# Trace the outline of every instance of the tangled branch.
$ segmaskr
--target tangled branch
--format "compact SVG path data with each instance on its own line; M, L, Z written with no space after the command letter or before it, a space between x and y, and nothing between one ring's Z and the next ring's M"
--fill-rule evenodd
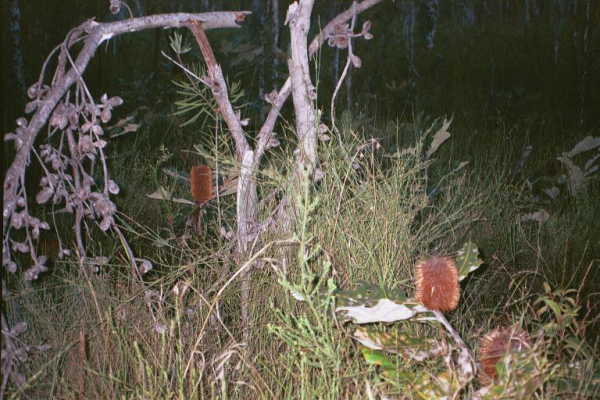
M90 19L69 32L64 42L54 50L44 64L39 80L29 88L28 95L31 100L26 106L25 114L33 114L29 120L24 117L18 119L15 131L5 135L5 140L13 141L16 153L4 179L3 209L3 241L2 264L10 272L16 272L14 253L29 253L34 264L25 272L25 279L33 280L46 270L46 256L36 254L35 245L41 230L49 229L49 224L31 215L28 202L31 197L26 190L26 170L31 161L32 155L40 162L44 175L40 182L40 189L35 198L37 203L65 204L63 210L75 215L74 229L79 261L85 260L85 247L82 230L88 220L97 221L101 230L114 229L118 236L122 236L114 220L116 208L109 195L118 193L119 187L109 176L104 149L107 144L102 126L112 119L112 110L123 102L121 98L104 96L96 103L83 80L83 73L101 43L119 34L154 28L182 27L185 22L200 21L206 29L238 27L249 12L213 12L198 14L163 14L108 23L100 23ZM45 83L46 69L50 59L59 50L57 67L49 84ZM54 140L34 150L34 143L41 129L47 125L48 136ZM102 177L101 182L96 182L94 171L99 163ZM71 54L74 45L83 44L76 56ZM15 231L24 230L24 237L16 239ZM59 255L67 254L61 242Z

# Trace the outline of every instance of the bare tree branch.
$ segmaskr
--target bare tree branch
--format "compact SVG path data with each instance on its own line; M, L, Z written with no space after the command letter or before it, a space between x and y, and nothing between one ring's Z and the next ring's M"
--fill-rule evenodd
M108 23L99 23L93 20L89 20L73 30L67 36L67 44L63 47L60 59L65 60L67 56L68 47L76 41L69 39L83 35L84 45L66 73L59 73L52 85L29 122L25 122L17 129L18 134L15 140L17 151L14 159L7 171L4 179L3 212L3 233L6 234L10 218L17 207L17 201L25 182L25 172L35 140L40 130L46 123L57 104L69 89L82 75L98 47L102 42L122 33L154 28L169 28L182 27L190 21L198 21L202 23L204 29L229 28L238 27L249 12L243 11L236 12L217 12L194 14L181 13L156 15Z
M292 93L296 122L296 133L298 140L297 169L307 169L310 173L316 166L317 159L316 150L317 115L315 106L316 90L311 80L307 48L308 44L307 39L314 0L301 0L290 5L285 21L289 23L291 35L291 58L288 62L292 88Z
M259 132L255 155L255 162L258 166L260 162L269 142L272 137L272 132L282 107L291 93L291 78L288 77L284 84L271 101L272 106L268 114L266 119ZM346 10L338 15L328 23L312 41L308 49L309 57L312 57L334 31L336 26L344 23L350 20L353 16L361 13L383 1L384 0L365 0L350 7Z
M236 145L236 154L241 163L241 168L238 181L236 205L237 237L237 256L240 264L248 254L250 244L257 236L257 206L258 202L255 175L257 165L254 161L254 154L249 145L240 121L240 117L235 112L229 99L227 86L221 69L217 62L213 51L201 23L192 20L188 26L194 35L206 63L208 76L206 80L218 105L221 114L227 125ZM241 280L241 294L240 301L242 325L244 327L243 340L246 344L249 340L250 313L249 309L251 286L250 276L251 268L244 270Z
M314 38L309 47L309 55L313 56L322 45L334 31L336 26L344 23L352 19L353 15L357 15L361 13L383 1L384 0L366 0L351 6L345 11L339 14L327 24L315 38Z
M241 160L250 148L239 118L234 111L228 96L227 86L222 71L215 58L214 53L203 28L203 24L196 21L190 21L188 26L194 35L207 65L208 80L208 84L211 89L219 108L219 110L225 121L232 135L236 145L236 152L238 160Z

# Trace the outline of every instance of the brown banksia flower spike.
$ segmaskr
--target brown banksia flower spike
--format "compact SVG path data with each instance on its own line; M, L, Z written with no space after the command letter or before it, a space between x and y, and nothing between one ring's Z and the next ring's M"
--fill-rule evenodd
M496 365L508 352L519 352L523 351L531 346L528 334L520 328L514 327L497 328L489 332L480 340L479 353L479 359L481 367L479 378L482 384L487 385L497 377Z
M190 182L192 197L197 204L201 206L213 198L213 186L211 169L205 165L199 165L193 167L190 173Z
M430 310L445 311L451 311L457 307L460 296L460 288L458 278L458 272L455 263L451 257L444 257L434 256L422 260L417 263L415 272L416 284L416 300L421 303Z

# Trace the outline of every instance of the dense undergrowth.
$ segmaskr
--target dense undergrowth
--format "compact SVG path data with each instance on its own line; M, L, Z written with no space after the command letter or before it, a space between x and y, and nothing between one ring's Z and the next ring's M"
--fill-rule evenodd
M419 362L398 355L398 343L407 337L416 348L430 339L451 347L453 343L439 325L407 321L368 324L372 335L397 341L378 354L354 340L361 328L336 311L343 292L369 287L385 296L414 296L414 264L427 255L456 256L466 242L476 243L484 264L462 281L460 303L446 317L477 357L481 349L481 338L496 327L516 327L527 332L531 350L500 361L495 399L591 399L600 397L600 300L600 184L598 171L569 194L570 173L557 158L588 136L600 137L594 111L598 105L597 84L597 52L585 50L580 18L563 19L551 6L525 23L518 13L503 20L493 13L476 23L440 19L435 46L427 47L425 27L420 26L409 41L400 2L391 2L371 15L376 40L355 44L364 66L352 72L352 94L342 92L338 102L354 109L340 114L337 133L319 144L324 177L313 187L294 196L299 222L293 235L271 232L254 245L250 326L241 326L239 271L246 263L234 257L235 195L218 198L200 210L185 204L148 198L147 194L169 193L173 198L190 199L188 173L195 164L210 164L221 178L235 170L230 141L220 122L207 118L182 127L189 115L171 115L172 104L181 99L168 81L180 78L173 65L165 68L159 56L161 32L123 41L88 71L90 86L101 93L120 92L142 129L110 141L109 166L122 191L115 199L120 211L119 223L135 253L154 264L142 282L132 278L123 245L114 237L97 230L86 242L97 269L81 271L73 258L59 259L55 232L42 236L42 253L52 257L52 269L28 287L17 276L7 274L2 303L11 327L28 327L15 337L24 343L46 345L20 364L25 380L21 388L9 387L5 398L187 399L192 398L288 399L440 398L445 382L452 392L457 366L438 357ZM280 71L262 71L269 58L258 50L255 30L213 33L219 62L251 94L270 86L263 80L287 75L286 63L278 63ZM267 219L285 192L293 144L285 122L278 128L282 146L273 150L257 178L263 204L262 219ZM324 50L320 56L319 93L332 93L344 52ZM424 157L441 123L430 116L453 114L452 137L430 158ZM72 243L71 219L43 208L66 243ZM479 375L460 392L464 398L473 398L484 382ZM37 29L54 47L53 28L74 25L50 19L51 29ZM255 115L266 105L258 96L241 96ZM575 155L572 162L583 168L593 151ZM329 107L329 97L319 95L320 109ZM11 158L8 146L3 151L3 170ZM79 21L95 14L87 10L74 20ZM589 36L589 43L597 43L597 28ZM462 2L446 2L446 8L461 7ZM46 55L36 47L31 57ZM251 118L250 129L263 119ZM62 18L73 17L55 8ZM322 1L323 11L333 3Z
M518 326L529 334L535 353L520 364L505 359L498 368L502 389L488 398L590 399L600 395L597 334L600 227L593 222L600 218L598 180L589 180L577 196L565 194L550 202L536 196L535 184L543 174L545 155L534 155L515 173L523 143L509 139L512 128L482 136L450 128L453 137L430 158L423 157L442 122L419 116L408 122L383 124L345 114L339 123L341 132L320 145L324 177L313 187L295 195L298 223L293 237L271 233L254 245L251 303L252 325L240 326L239 283L235 275L247 260L235 260L229 233L234 225L234 196L224 196L199 212L188 205L147 198L158 187L166 188L175 197L190 198L185 170L212 157L225 171L228 147L218 130L199 144L163 120L160 136L138 135L112 154L111 167L124 188L120 200L120 221L135 252L155 265L143 282L131 279L128 261L118 241L108 236L91 237L92 255L99 258L97 271L80 271L72 261L55 259L53 271L27 289L13 281L6 306L11 321L27 320L29 328L20 338L26 342L49 344L49 350L36 353L26 364L29 380L20 392L13 389L7 397L162 399L167 398L438 398L439 378L453 373L452 365L430 359L422 364L393 353L375 361L354 338L356 326L335 312L337 292L358 288L365 281L380 289L414 295L413 270L416 260L428 255L455 255L466 241L477 243L484 265L462 282L460 304L446 317L476 354L482 336L493 328ZM275 190L285 186L286 148L273 155L258 179L263 197L279 198ZM373 328L387 334L446 341L444 331L435 325L402 321L393 324L375 323ZM481 383L476 379L461 391L465 397L474 396ZM529 220L523 217L543 208L549 218ZM265 202L262 212L265 218L272 212L272 204ZM569 148L543 149L556 156ZM533 388L534 393L515 391L517 387ZM245 331L251 341L241 341ZM44 242L52 250L51 237Z

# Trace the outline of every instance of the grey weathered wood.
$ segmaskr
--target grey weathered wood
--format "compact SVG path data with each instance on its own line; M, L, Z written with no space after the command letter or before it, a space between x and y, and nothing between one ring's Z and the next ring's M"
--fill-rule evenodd
M315 107L316 91L311 79L310 72L307 35L310 28L310 21L314 0L301 0L290 5L286 18L290 28L291 38L291 57L288 62L292 88L292 96L296 121L296 133L298 140L296 165L297 169L306 169L310 174L316 166L317 160L317 115Z
M241 11L237 12L215 12L195 14L182 13L170 14L163 14L131 19L108 23L100 23L90 19L73 30L67 35L68 38L83 35L84 44L70 68L56 79L48 94L42 101L41 105L33 115L19 138L21 143L11 164L6 173L3 186L4 190L3 199L3 233L8 229L10 217L16 208L17 199L25 183L25 173L33 145L40 130L46 123L55 107L69 89L82 75L101 43L115 36L120 34L154 28L174 28L183 26L191 21L200 21L205 29L228 28L239 27L239 23L250 12ZM69 39L66 39L63 52L68 51Z

